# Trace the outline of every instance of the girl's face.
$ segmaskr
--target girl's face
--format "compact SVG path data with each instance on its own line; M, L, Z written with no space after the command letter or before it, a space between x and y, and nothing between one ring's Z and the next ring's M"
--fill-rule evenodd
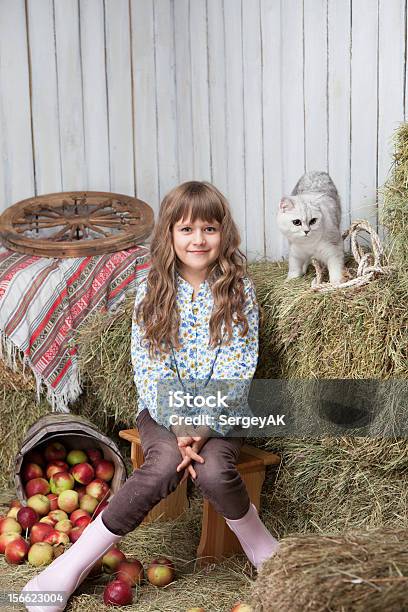
M173 227L172 234L174 250L181 264L181 268L185 271L196 272L207 270L219 257L221 242L221 234L220 225L216 220L210 223L197 219L194 223L190 222L190 218L178 221Z

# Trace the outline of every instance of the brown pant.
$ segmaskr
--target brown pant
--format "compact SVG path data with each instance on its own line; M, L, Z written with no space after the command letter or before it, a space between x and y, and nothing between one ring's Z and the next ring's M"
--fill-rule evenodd
M158 424L150 415L148 409L144 409L137 417L136 424L139 430L145 461L140 468L136 469L110 501L103 513L103 523L111 532L122 536L134 530L142 521L147 514L158 502L176 489L183 475L183 470L177 473L176 468L182 460L175 435L166 428ZM208 439L199 454L206 460L203 464L193 462L197 477L195 482L205 498L211 502L217 512L230 519L238 519L244 516L249 508L250 502L246 487L237 469L236 464L243 441L242 437L213 437Z

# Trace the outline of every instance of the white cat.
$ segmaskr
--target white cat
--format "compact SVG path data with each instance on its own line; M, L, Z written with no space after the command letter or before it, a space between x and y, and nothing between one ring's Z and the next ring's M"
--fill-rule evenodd
M337 284L343 281L344 258L343 241L340 230L341 210L339 195L335 186L327 172L312 171L303 175L295 186L291 195L281 199L277 216L278 227L287 238L289 242L289 270L287 279L296 278L305 274L312 256L327 266L331 284Z

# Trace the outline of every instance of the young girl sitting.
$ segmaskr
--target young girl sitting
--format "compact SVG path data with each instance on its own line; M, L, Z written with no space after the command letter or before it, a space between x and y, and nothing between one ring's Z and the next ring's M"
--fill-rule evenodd
M157 391L161 380L173 382L184 388L184 381L251 380L255 372L258 355L258 308L253 287L245 272L245 258L239 249L239 234L226 200L212 184L192 181L173 189L163 200L151 242L151 269L137 289L132 327L132 360L139 399L136 423L139 430L145 461L141 468L135 470L102 513L87 526L79 540L26 585L23 591L64 591L67 598L86 577L95 563L113 545L139 525L150 510L178 486L183 479L190 476L203 494L225 518L228 525L238 538L249 560L257 568L278 549L279 544L262 523L236 467L244 437L224 436L228 430L215 419L211 426L187 433L182 426L170 426ZM56 612L65 608L47 606L43 612ZM43 609L37 606L26 609L38 612Z

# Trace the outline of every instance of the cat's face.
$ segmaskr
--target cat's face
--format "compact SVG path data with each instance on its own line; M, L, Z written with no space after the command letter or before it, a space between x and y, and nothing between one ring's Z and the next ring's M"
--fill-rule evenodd
M317 202L320 196L314 196L309 194L308 196L299 195L295 196L285 197L281 200L277 216L278 225L281 231L289 238L297 238L306 240L321 233L322 225L322 214L319 206Z

